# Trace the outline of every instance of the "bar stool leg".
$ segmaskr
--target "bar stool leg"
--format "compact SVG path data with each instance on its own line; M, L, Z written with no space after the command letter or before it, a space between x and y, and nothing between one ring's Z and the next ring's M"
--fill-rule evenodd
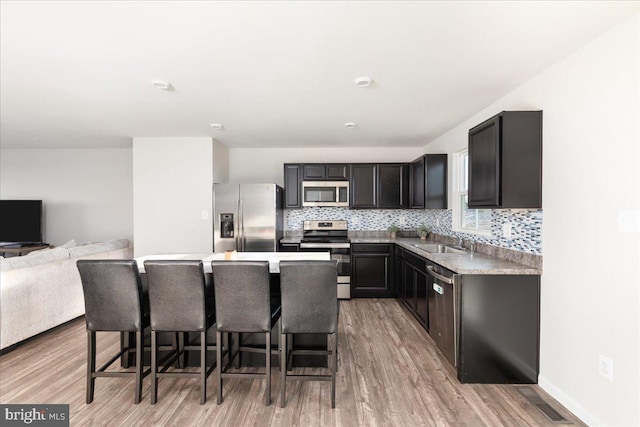
M200 332L200 334L201 366L201 395L200 404L203 405L206 401L206 390L207 370L206 365L207 347L207 343L206 330Z
M270 331L266 333L266 354L265 352L266 364L266 406L269 406L271 402L271 335Z
M123 355L121 358L121 365L124 369L129 368L129 360L130 352L128 349L130 348L129 339L129 333L125 332L120 332L121 346L121 348L127 348L127 350Z
M241 334L240 333L236 333L232 334L232 348L235 341L237 348L237 357L235 358L234 365L235 368L238 369L240 368L240 360L241 354L239 350L239 349L241 345Z
M217 404L219 405L223 402L222 387L223 387L222 372L223 368L222 363L222 346L217 344L216 349L217 376ZM216 333L216 341L218 344L222 342L222 333L218 330Z
M179 337L180 333L175 331L172 335L172 348L178 355L180 352L180 341ZM179 356L174 363L174 367L177 368L181 368L181 356Z
M223 347L223 351L226 351L227 359L227 364L230 360L230 355L231 353L229 345L229 334L224 334L222 338L222 343L220 344L217 341L215 346L220 345L224 346Z
M280 344L281 348L280 355L280 384L281 388L280 393L281 407L284 408L285 406L286 392L286 384L287 362L287 335L282 333L280 335Z
M136 383L135 398L135 404L139 404L141 400L142 391L142 387L143 375L142 377L143 369L144 341L144 336L143 331L139 330L140 331L136 331L136 356L135 379Z
M151 367L152 375L151 382L152 380L151 389L151 404L156 404L157 400L158 379L157 372L158 374L157 355L157 338L156 333L153 329L151 332Z
M89 404L93 401L94 396L95 382L95 377L92 375L95 373L96 361L96 331L87 331L87 374L86 397L86 403Z
M332 351L331 376L331 407L335 409L335 388L337 365L338 362L337 357L337 333L332 333L330 337L332 344L331 349L332 347Z

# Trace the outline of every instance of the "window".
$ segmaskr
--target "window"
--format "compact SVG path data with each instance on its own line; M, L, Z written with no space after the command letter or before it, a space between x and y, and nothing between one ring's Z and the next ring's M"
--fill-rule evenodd
M468 209L468 167L469 163L468 150L466 150L456 153L457 180L453 211L453 227L454 231L464 232L485 235L491 235L491 209Z

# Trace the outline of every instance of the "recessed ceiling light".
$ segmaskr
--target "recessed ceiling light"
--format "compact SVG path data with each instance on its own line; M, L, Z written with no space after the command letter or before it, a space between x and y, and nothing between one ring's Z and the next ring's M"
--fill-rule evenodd
M221 124L215 123L211 123L210 125L212 129L219 130L225 129L223 128L225 127Z
M354 81L357 86L363 88L368 87L372 84L373 80L371 78L367 77L358 77L360 78L356 78L355 81Z
M151 83L153 87L163 90L171 90L174 88L173 87L169 82L160 80L155 80L151 81Z
M347 128L354 128L358 125L356 123L352 122L347 122L343 125Z

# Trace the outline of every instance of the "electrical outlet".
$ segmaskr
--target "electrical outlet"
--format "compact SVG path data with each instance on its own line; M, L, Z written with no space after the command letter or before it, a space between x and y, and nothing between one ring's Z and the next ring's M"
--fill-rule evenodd
M351 219L351 223L355 226L359 225L359 218L357 216L353 216Z
M209 218L208 213L208 211L206 210L202 210L201 213L201 219L203 220L207 220Z
M398 220L399 225L404 226L406 225L406 218L404 216L400 216Z
M436 227L440 227L440 220L438 217L436 220Z
M506 239L511 239L512 235L512 224L510 223L506 223L502 225L502 236Z
M612 359L601 354L599 354L598 367L598 371L600 375L601 375L610 381L613 381L614 370L614 364Z

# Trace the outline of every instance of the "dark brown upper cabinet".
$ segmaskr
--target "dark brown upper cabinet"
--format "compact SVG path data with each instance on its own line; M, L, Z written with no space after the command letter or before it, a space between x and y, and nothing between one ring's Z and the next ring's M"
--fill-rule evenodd
M409 175L409 166L406 164L385 164L377 164L378 180L378 184L377 188L378 194L378 208L395 209L407 208L409 205L409 187L408 183Z
M410 163L410 208L425 208L425 156L422 156Z
M326 180L349 180L349 164L326 164L325 171L326 169Z
M351 164L350 197L350 207L357 208L400 209L409 207L409 165L401 163L380 163L378 164Z
M325 180L326 178L325 164L303 164L303 180Z
M417 159L410 164L409 188L410 200L409 207L421 209L445 209L448 207L447 184L447 154L427 154Z
M378 203L377 198L378 194L377 187L377 164L351 164L350 175L350 207L355 208L378 208Z
M301 185L302 177L302 164L284 164L285 207L286 208L302 208L302 203Z
M541 208L542 192L542 111L505 111L470 129L469 136L468 204L470 208Z
M318 180L322 181L327 180L327 181L336 180L349 180L349 164L303 164L303 181L309 181Z

